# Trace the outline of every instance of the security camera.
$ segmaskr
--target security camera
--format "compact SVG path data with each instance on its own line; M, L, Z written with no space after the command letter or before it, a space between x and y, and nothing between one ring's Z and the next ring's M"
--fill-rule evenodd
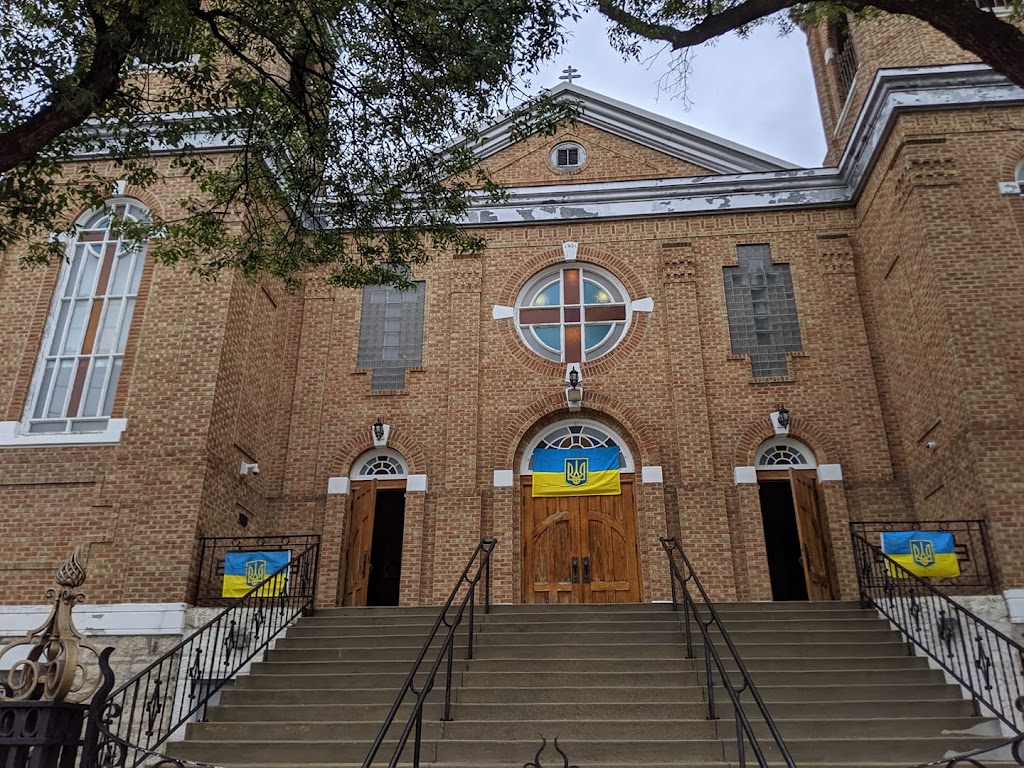
M242 461L240 469L240 476L243 477L250 475L257 476L260 472L259 464L255 462L248 462Z

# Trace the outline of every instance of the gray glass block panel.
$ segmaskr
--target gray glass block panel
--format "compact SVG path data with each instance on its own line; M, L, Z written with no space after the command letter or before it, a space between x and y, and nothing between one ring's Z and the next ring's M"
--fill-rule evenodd
M723 268L732 353L750 355L753 377L776 377L789 375L786 353L803 351L791 275L788 264L772 264L770 246L765 244L737 246L738 266Z
M405 368L421 366L425 286L424 282L416 282L409 291L400 291L392 287L370 286L364 288L357 367L372 370L371 390L399 390L405 387Z

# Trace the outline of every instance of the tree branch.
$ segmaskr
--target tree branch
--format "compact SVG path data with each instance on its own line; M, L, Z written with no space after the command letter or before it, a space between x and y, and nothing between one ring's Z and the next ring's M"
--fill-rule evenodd
M33 159L60 135L81 125L118 91L121 71L134 45L148 30L148 3L139 3L139 10L133 11L123 7L110 25L92 3L87 3L95 36L92 50L80 52L81 59L90 61L89 67L72 87L54 92L51 99L33 115L0 136L0 174Z
M689 29L681 30L671 25L649 22L629 12L611 0L598 0L597 7L602 14L635 35L652 40L660 40L669 44L674 50L698 45L760 19L799 4L802 0L748 0L716 14L711 14Z

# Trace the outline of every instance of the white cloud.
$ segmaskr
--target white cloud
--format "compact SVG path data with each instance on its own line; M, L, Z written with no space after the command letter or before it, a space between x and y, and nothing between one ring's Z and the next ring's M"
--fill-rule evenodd
M685 98L666 86L671 81L669 52L663 52L647 63L625 60L608 44L604 19L591 12L572 27L572 36L563 52L532 78L534 90L554 86L564 68L571 65L580 71L580 86L806 167L819 166L826 151L804 34L798 30L782 38L775 27L768 25L757 28L744 40L732 34L693 52ZM650 53L659 50L651 44Z

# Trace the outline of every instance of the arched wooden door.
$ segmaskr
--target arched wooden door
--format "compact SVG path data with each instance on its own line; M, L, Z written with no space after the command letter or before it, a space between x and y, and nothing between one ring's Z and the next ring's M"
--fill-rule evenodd
M617 603L641 601L641 593L633 483L633 475L623 473L620 479L622 494L614 496L532 497L532 480L528 475L522 479L523 577L523 601L530 603Z

